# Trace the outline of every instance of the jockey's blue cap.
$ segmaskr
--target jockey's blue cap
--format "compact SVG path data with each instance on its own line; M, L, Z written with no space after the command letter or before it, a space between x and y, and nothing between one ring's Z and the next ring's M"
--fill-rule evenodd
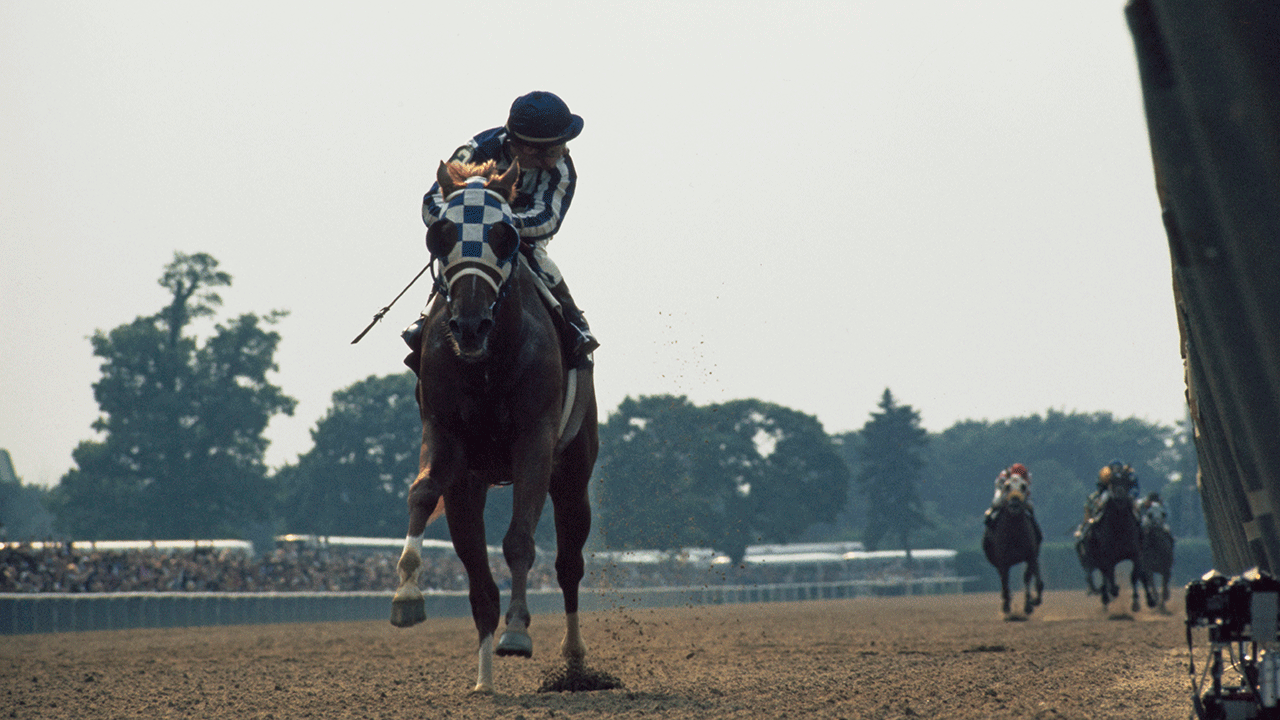
M509 135L520 142L537 146L548 146L560 144L576 138L582 130L584 122L581 117L572 113L562 99L550 92L535 91L517 98L512 104L506 126Z

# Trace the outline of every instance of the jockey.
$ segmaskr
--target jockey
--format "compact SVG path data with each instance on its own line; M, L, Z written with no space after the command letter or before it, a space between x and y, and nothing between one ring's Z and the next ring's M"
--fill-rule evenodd
M547 246L559 229L573 199L577 176L566 143L580 135L584 119L572 113L560 97L548 92L536 91L517 98L512 104L506 124L480 133L454 151L449 162L481 163L492 160L503 173L515 162L519 163L520 173L515 200L511 204L513 222L522 239L522 248L531 267L560 305L571 335L566 338L566 349L574 367L590 367L590 355L599 345L571 295L558 268L547 255ZM434 183L424 197L422 216L428 226L443 215L444 201L438 183ZM425 316L405 330L402 336L416 353Z
M989 528L998 516L999 512L1005 501L1006 485L1012 481L1021 486L1024 494L1024 501L1036 530L1038 541L1042 538L1042 534L1034 515L1034 507L1029 498L1030 492L1031 477L1029 471L1023 463L1014 463L999 473L995 480L995 490L991 506L984 512L984 522Z
M1166 531L1170 530L1167 520L1167 511L1158 493L1152 491L1138 504L1138 511L1144 527L1149 525L1163 527Z
M1088 528L1096 519L1102 508L1106 503L1113 487L1126 489L1135 500L1140 494L1138 478L1132 467L1118 460L1113 460L1099 471L1096 490L1087 497L1084 508L1084 519L1075 532L1077 538L1082 537Z

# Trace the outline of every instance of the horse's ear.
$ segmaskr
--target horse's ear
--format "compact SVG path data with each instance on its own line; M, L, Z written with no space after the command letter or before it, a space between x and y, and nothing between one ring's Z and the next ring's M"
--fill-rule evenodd
M455 223L445 218L432 223L428 228L426 239L426 245L432 257L446 258L457 242L457 228Z
M445 162L441 161L438 166L436 178L443 197L447 197L453 192L461 186L455 184L449 174L447 166Z
M493 225L490 229L488 239L491 248L497 257L504 260L508 258L513 257L519 246L520 240L518 233L510 223L501 222Z
M513 200L515 187L520 172L518 160L512 162L507 171L503 174L490 180L486 185L486 189L495 191L509 202Z

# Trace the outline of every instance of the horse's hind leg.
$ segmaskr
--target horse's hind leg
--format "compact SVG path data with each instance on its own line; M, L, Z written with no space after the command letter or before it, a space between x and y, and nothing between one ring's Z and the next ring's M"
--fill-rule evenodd
M586 650L578 624L579 586L584 574L584 564L582 551L590 531L591 523L589 500L585 482L567 483L572 486L566 489L559 483L553 484L552 495L554 504L557 541L557 555L555 563L558 583L562 592L566 616L566 632L561 645L561 654L570 665L581 665L585 659Z

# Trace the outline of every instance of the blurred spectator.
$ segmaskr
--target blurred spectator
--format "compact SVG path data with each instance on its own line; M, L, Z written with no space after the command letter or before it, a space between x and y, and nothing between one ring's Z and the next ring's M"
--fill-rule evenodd
M400 551L343 546L288 543L259 558L239 550L204 548L177 550L151 549L124 550L76 549L69 544L51 543L0 547L0 593L393 591L398 584L396 566ZM711 585L837 582L855 579L889 581L955 574L947 563L908 569L900 559L888 559L872 564L711 564L709 557L697 562L679 553L668 553L648 562L625 562L615 553L587 554L583 588L693 587ZM467 591L466 572L452 551L423 552L424 565L419 585L426 591ZM527 582L530 589L557 589L553 551L542 551L538 555ZM500 588L510 588L510 575L500 555L491 557L491 570Z

